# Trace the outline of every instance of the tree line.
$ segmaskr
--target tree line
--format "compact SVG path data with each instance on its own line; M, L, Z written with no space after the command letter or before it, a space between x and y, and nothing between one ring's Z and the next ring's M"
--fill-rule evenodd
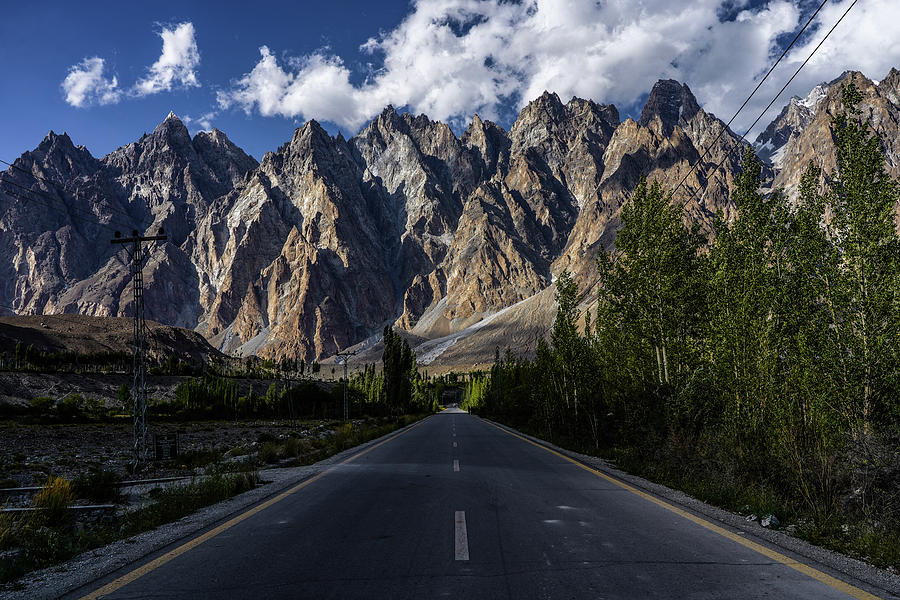
M415 354L407 341L394 331L392 327L386 326L383 332L382 372L377 372L375 364L365 365L362 373L357 373L350 377L349 383L351 392L355 399L366 407L367 411L373 414L395 415L438 411L445 384L444 378L429 378L427 374L420 373Z
M825 524L855 518L879 529L878 538L900 542L900 277L900 246L894 212L900 189L886 172L883 145L862 117L860 92L850 83L843 90L843 111L831 119L838 167L825 174L811 162L801 180L796 202L780 191L761 194L761 164L749 149L730 196L737 210L732 220L719 215L711 240L686 223L681 210L659 183L641 181L625 205L614 251L602 251L597 259L599 282L594 290L581 290L566 271L556 281L557 314L548 341L540 340L534 359L498 356L489 375L468 382L466 401L471 410L506 421L578 449L601 452L670 480L702 481L730 489L760 490ZM587 293L598 299L581 311Z

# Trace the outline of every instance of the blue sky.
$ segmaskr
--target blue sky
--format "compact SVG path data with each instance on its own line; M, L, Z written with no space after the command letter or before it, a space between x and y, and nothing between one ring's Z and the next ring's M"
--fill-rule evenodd
M376 3L335 1L300 3L194 2L162 3L65 2L17 3L5 6L0 24L0 54L3 58L1 158L9 161L37 145L48 130L64 131L99 157L153 129L171 109L185 120L191 132L215 126L257 158L289 139L295 127L314 117L334 133L354 134L388 103L447 122L459 133L475 112L508 127L519 108L546 89L557 92L564 101L574 95L617 104L624 116L634 116L654 81L667 76L689 83L703 106L727 120L817 3L810 0L602 0L424 0ZM857 69L876 79L900 63L900 8L895 0L861 0L787 93L803 95L819 82L832 79L846 69ZM751 121L852 1L828 2L811 29L735 124L739 131Z

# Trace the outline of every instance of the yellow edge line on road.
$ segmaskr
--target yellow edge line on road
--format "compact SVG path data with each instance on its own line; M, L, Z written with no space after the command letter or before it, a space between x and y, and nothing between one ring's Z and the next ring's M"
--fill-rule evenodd
M733 532L723 528L602 472L550 448L488 421L484 421L506 433L553 454L601 478L662 507L707 529L787 566L850 596L859 600L879 600L877 596L860 589L796 560L790 558L767 547L749 540Z
M404 430L396 433L388 438L361 451L320 473L304 481L247 511L232 518L226 522L120 577L100 588L84 596L79 600L95 600L116 591L143 576L247 519L266 509L311 484L336 468L350 462L409 431L422 423L424 419Z

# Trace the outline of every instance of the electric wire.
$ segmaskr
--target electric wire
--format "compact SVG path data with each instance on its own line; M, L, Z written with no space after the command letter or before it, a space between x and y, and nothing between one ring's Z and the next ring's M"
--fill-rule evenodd
M672 191L673 193L679 189L704 158L708 156L715 144L728 129L732 123L743 110L787 54L806 30L827 2L829 0L823 0L804 25L770 68L742 104L716 136L711 143L707 145L705 152L696 160L687 173Z
M713 176L730 156L734 149L741 148L740 144L766 113L783 93L809 61L821 47L831 34L843 20L859 0L853 0L846 10L807 57L783 86L756 118L744 134L739 137L736 144L732 149L727 151L723 157L712 171L708 175L707 180ZM682 210L696 195L699 190L694 190L685 201L679 205Z

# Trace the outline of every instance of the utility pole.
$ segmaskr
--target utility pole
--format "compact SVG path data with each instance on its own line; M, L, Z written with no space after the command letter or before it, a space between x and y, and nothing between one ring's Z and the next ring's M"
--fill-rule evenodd
M288 369L284 369L283 372L285 380L285 394L288 399L290 418L290 423L293 428L295 424L293 405L293 396L291 392L292 386L292 372ZM282 362L283 366L288 366L284 360Z
M142 246L143 242L164 241L167 237L161 228L156 236L140 236L138 230L133 230L131 238L123 238L117 230L111 244L121 244L130 256L133 281L134 309L133 346L133 381L132 390L133 412L133 452L132 467L134 472L138 471L141 465L147 458L147 425L146 420L147 406L146 383L146 326L144 314L143 277L143 267L146 261L146 255Z
M334 356L343 357L342 363L344 368L344 389L343 412L343 419L346 423L349 419L348 385L348 363L349 357L354 355L358 352L354 351L354 352L336 352Z

